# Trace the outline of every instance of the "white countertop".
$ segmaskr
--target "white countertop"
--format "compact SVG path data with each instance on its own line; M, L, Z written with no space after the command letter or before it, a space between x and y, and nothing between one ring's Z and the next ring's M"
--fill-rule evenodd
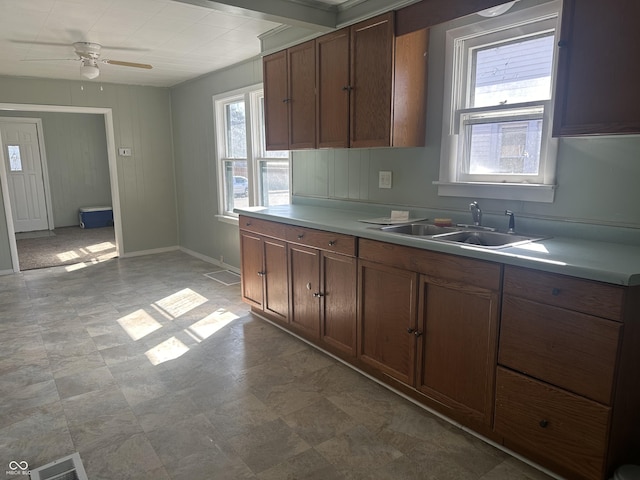
M567 275L619 285L629 286L640 285L640 246L586 240L557 236L518 246L496 249L489 249L472 245L447 243L419 237L389 233L380 231L378 226L358 221L369 217L361 212L323 207L303 205L288 205L282 206L236 209L237 213L267 220L279 221L293 225L319 229L402 245L458 255Z

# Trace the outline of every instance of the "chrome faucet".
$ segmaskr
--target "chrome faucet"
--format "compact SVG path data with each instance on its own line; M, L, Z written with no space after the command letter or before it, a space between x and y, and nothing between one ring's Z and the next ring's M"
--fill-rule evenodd
M515 233L515 217L513 212L509 210L505 210L505 215L509 217L509 221L507 233Z
M482 222L482 211L477 201L473 201L469 206L469 210L470 209L473 221L474 226L481 226Z

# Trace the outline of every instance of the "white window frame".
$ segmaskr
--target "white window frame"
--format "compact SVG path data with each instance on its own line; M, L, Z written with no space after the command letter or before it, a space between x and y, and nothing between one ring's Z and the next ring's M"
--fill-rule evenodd
M262 83L217 95L213 97L214 124L216 143L216 165L218 192L218 220L237 224L238 214L232 211L226 211L226 200L225 165L227 161L236 161L245 159L230 158L226 157L226 136L225 105L238 101L245 101L245 115L247 150L247 176L249 189L248 198L249 207L262 206L262 197L260 177L260 163L265 161L286 160L291 171L290 154L286 158L271 158L263 156L262 147L264 136L264 120L259 117L259 102L264 95ZM291 184L289 179L289 203L291 199Z
M554 201L556 175L557 140L551 136L554 90L556 70L561 7L559 0L547 3L449 30L446 34L445 85L439 181L435 182L440 196L449 196L544 202L550 203ZM467 87L470 83L470 73L467 69L469 48L511 38L532 36L537 32L555 30L554 59L551 75L552 96L549 100L478 109L465 109L466 104ZM470 118L481 118L483 110L512 110L515 118L531 118L533 108L542 108L543 125L539 175L534 181L528 176L517 177L511 176L498 179L497 176L481 177L473 174L473 181L461 172L462 155L459 151L461 142L459 131L462 119L466 115Z

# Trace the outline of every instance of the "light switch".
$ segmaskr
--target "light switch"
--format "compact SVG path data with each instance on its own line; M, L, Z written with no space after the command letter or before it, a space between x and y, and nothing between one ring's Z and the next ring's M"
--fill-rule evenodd
M379 171L379 188L389 189L392 188L392 172L390 171Z
M130 148L129 148L122 147L118 148L118 155L121 156L131 156L132 154L132 149Z

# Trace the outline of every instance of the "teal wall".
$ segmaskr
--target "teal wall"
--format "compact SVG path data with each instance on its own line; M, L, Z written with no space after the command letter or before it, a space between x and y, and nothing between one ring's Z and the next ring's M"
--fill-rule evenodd
M255 59L180 85L171 89L171 98L179 221L180 241L181 247L219 261L223 259L224 263L239 267L238 229L236 225L223 222L216 218L218 210L217 182L215 148L213 96L262 82L262 60Z
M120 146L133 148L132 157L117 157L117 173L121 206L123 239L122 251L126 254L178 246L175 179L172 149L171 111L170 91L166 88L145 87L126 85L104 84L93 81L88 82L7 77L0 77L0 102L68 106L103 107L112 108L116 149ZM8 234L4 220L0 224L0 272L11 269ZM4 206L0 197L0 207L4 212Z
M24 117L41 119L45 146L55 228L79 225L78 212L80 207L103 206L112 206L104 116L97 114L79 114L73 113L0 111L0 117Z

